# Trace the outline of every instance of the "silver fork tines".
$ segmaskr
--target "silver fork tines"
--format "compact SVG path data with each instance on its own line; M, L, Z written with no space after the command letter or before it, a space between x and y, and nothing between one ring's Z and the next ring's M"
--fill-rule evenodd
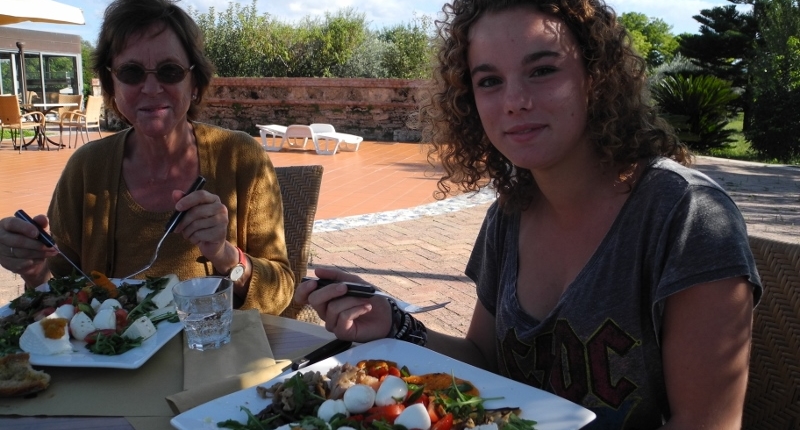
M427 312L441 308L445 306L450 303L450 301L438 303L432 305L424 306L420 306L413 304L408 303L398 299L392 297L392 298L396 303L398 307L405 312L412 313L422 313ZM384 293L376 292L376 294L384 295L388 297L391 297Z

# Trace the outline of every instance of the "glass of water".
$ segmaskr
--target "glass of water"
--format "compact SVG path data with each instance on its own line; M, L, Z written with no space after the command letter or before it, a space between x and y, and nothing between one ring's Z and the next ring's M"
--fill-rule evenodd
M173 286L173 294L179 318L183 324L189 349L202 350L216 349L230 342L230 329L232 318L233 296L233 283L230 279L223 277L202 277L185 280Z

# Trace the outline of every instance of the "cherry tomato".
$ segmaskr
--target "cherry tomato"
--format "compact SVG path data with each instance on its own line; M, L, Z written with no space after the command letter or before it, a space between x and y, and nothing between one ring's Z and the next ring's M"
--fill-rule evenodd
M101 330L97 330L87 335L84 340L89 346L97 342L97 339L100 335L105 336L111 336L117 333L112 329L103 329Z
M383 420L393 425L394 421L406 407L401 404L392 404L394 405L380 406L371 407L366 413L366 418L362 421L367 424L377 421Z
M395 367L389 367L388 370L388 374L397 377L401 377L401 373L399 369Z
M451 430L453 423L453 413L448 413L445 415L434 424L432 425L430 430Z
M383 362L374 366L368 369L367 374L376 378L380 379L389 373L389 367L387 363Z

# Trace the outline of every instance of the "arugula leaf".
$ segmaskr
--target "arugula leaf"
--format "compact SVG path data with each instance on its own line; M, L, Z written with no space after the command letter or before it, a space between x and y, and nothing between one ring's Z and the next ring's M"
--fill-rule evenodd
M140 337L133 339L125 338L118 334L104 335L102 333L98 333L96 342L86 346L91 352L102 355L118 355L141 345L144 338Z

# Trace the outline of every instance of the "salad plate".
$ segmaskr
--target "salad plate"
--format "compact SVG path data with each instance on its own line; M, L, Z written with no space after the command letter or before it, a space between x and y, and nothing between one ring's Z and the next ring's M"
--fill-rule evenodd
M181 322L174 323L167 321L162 321L156 325L157 332L149 338L143 341L141 345L122 354L111 356L91 353L85 346L85 342L72 339L72 352L54 355L30 354L30 364L41 366L66 367L105 368L130 369L136 369L140 367L170 340L184 328ZM0 308L0 317L9 315L13 312L7 304ZM38 290L46 291L50 289L47 284L37 287ZM119 286L121 280L116 279L109 279ZM137 280L126 280L130 285Z
M410 343L391 339L382 339L361 345L300 370L300 372L318 371L324 374L331 368L344 363L356 364L359 360L372 359L390 360L408 368L412 374L443 372L468 380L479 390L482 398L502 398L485 402L486 408L509 407L519 407L523 418L537 421L536 430L573 430L581 428L595 418L595 413L555 395L486 371ZM169 423L178 430L217 429L217 423L230 419L245 422L248 416L240 407L245 407L255 414L265 408L272 400L259 398L255 386L222 397L194 408L174 417ZM259 386L267 387L289 378L297 372L281 375Z

